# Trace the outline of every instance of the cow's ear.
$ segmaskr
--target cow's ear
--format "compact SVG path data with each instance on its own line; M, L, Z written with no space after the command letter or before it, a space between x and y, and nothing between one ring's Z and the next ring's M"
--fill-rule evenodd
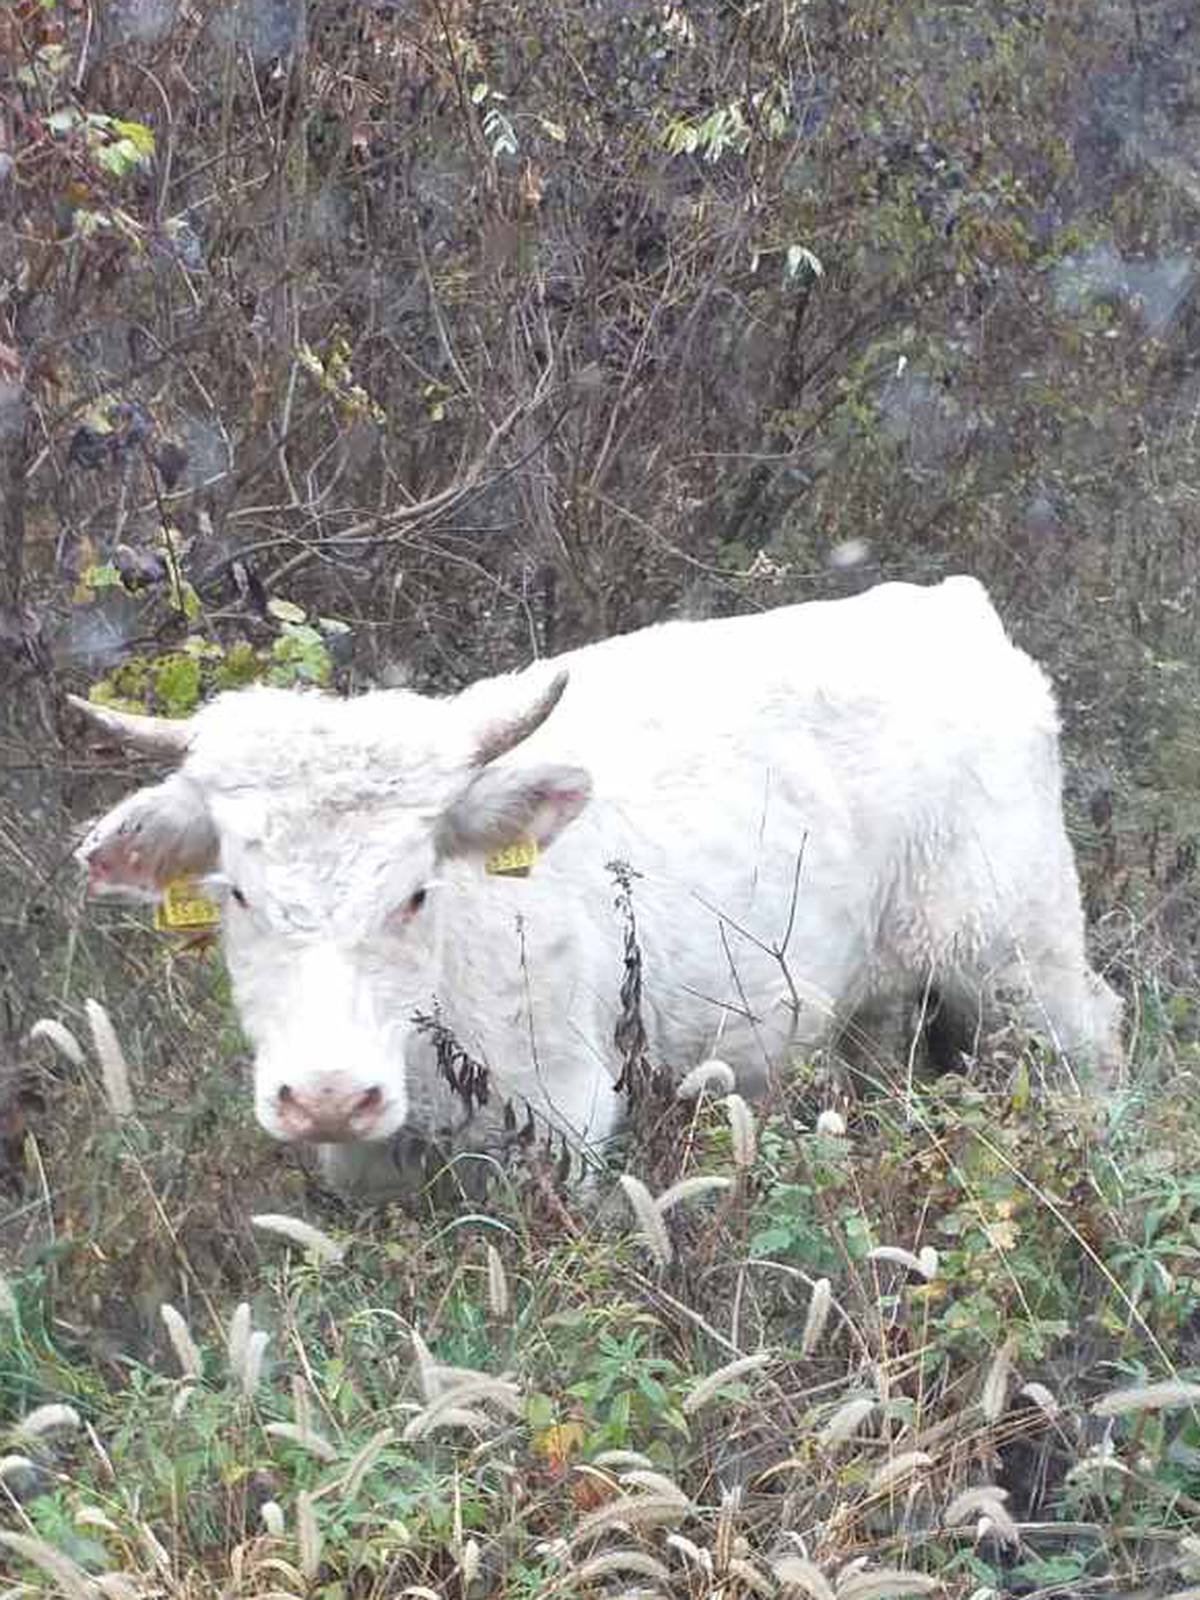
M196 786L178 774L157 785L141 789L124 800L95 824L75 855L88 869L88 893L142 900L157 900L164 886L175 878L198 875L216 868L219 843L213 821Z
M440 817L436 837L438 852L445 857L490 853L531 840L544 848L585 808L591 796L591 778L584 769L560 764L521 768L489 768L482 772Z

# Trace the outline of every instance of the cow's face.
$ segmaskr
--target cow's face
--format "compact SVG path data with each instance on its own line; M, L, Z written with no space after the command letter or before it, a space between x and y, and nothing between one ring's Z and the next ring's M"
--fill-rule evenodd
M532 732L557 701L563 685L558 681L528 709L485 719L410 695L378 695L347 703L265 690L224 697L200 714L188 731L186 758L178 774L127 798L95 826L80 850L93 892L152 898L179 875L199 877L221 904L224 943L241 1020L255 1048L255 1105L260 1124L276 1138L327 1143L387 1139L409 1121L412 1089L405 1077L406 1050L419 1014L431 1013L439 988L441 940L456 937L438 915L438 874L448 860L483 856L526 838L545 846L587 803L591 784L582 769L554 765L494 766L486 764ZM107 712L105 727L123 731Z

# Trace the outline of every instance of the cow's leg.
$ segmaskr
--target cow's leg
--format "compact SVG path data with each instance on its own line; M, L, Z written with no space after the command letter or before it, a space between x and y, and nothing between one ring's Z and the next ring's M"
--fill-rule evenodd
M908 928L906 955L914 978L918 962L934 965L938 987L951 994L943 977L952 977L968 1007L974 1003L985 1024L1015 1007L1023 1023L1050 1041L1068 1063L1081 1085L1107 1086L1120 1080L1122 1064L1119 1000L1087 964L1083 915L1073 854L1062 819L1059 797L1061 784L1054 741L1047 738L1031 748L1028 771L1010 780L1005 770L987 768L978 779L973 825L937 863L935 871L912 885L908 902L921 909Z
M1122 1080L1124 1062L1120 1036L1121 1002L1105 981L1089 968L1081 946L1077 949L1066 946L1018 949L1002 980L1002 987L1016 996L1022 1020L1036 1033L1047 1037L1071 1067L1082 1087L1116 1088Z

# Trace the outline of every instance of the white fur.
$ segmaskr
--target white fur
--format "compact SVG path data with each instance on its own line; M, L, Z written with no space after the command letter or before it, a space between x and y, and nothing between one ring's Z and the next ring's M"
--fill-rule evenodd
M621 1120L615 1044L624 934L610 862L628 864L644 975L643 1013L653 1057L682 1071L713 1053L757 1080L868 1003L937 984L972 1003L1012 990L1028 1018L1076 1063L1107 1075L1119 1066L1119 1002L1087 966L1075 866L1061 816L1056 714L1044 674L1009 641L980 584L956 577L930 589L891 583L854 598L705 623L671 623L594 645L440 702L389 691L348 702L263 689L223 696L200 714L182 778L202 798L220 839L219 871L246 896L248 911L227 896L224 940L240 1013L256 1048L256 1110L265 1129L280 1135L279 1092L329 1081L384 1093L375 1138L464 1122L466 1111L437 1078L430 1040L413 1029L413 1012L434 1013L492 1076L492 1104L458 1138L494 1142L504 1101L525 1105L581 1145L605 1139ZM545 724L480 778L469 764L482 731L519 716L553 670L569 670L567 692ZM487 876L473 846L493 839L498 814L554 840L526 881ZM386 1184L387 1163L352 1145L331 1154L330 1169L345 1184ZM89 853L104 856L106 822L100 823ZM413 892L429 886L425 905L408 911ZM152 859L171 854L156 837Z

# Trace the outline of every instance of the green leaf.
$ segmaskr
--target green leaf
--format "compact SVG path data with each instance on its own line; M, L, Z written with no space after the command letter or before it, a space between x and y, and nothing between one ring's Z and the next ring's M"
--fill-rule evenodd
M541 1393L535 1393L528 1396L525 1406L526 1422L531 1429L539 1431L547 1429L555 1422L555 1405L550 1397Z
M304 608L292 602L279 598L275 598L268 601L267 606L268 613L279 622L286 624L305 624L307 614Z
M225 656L225 652L222 646L218 643L198 635L192 635L187 639L182 647L185 653L199 660L222 660Z
M239 641L230 647L214 675L216 685L220 688L239 688L256 681L261 675L261 662L253 647L245 641Z
M273 664L267 675L268 682L282 686L289 686L297 682L307 682L322 685L328 683L332 673L331 662L322 637L316 629L306 625L284 624L283 634L275 641L271 651Z
M194 710L200 699L201 677L200 663L192 656L180 653L162 657L155 669L154 679L156 698L164 713L169 716L183 716Z
M125 177L143 163L142 159L135 145L129 140L121 139L109 144L97 146L92 152L95 162L106 171L117 177Z
M301 646L307 649L314 648L323 652L325 648L320 632L315 628L303 621L285 623L283 629L285 636L295 641Z
M95 590L102 590L108 588L122 588L123 584L120 574L114 565L107 563L86 568L81 577L83 584Z
M141 158L146 159L152 158L155 152L156 143L153 131L143 123L114 119L113 126L122 139L129 142Z
M1087 1567L1087 1557L1072 1550L1060 1554L1027 1560L1012 1568L1009 1576L1032 1584L1039 1589L1055 1588L1069 1584L1080 1577Z

